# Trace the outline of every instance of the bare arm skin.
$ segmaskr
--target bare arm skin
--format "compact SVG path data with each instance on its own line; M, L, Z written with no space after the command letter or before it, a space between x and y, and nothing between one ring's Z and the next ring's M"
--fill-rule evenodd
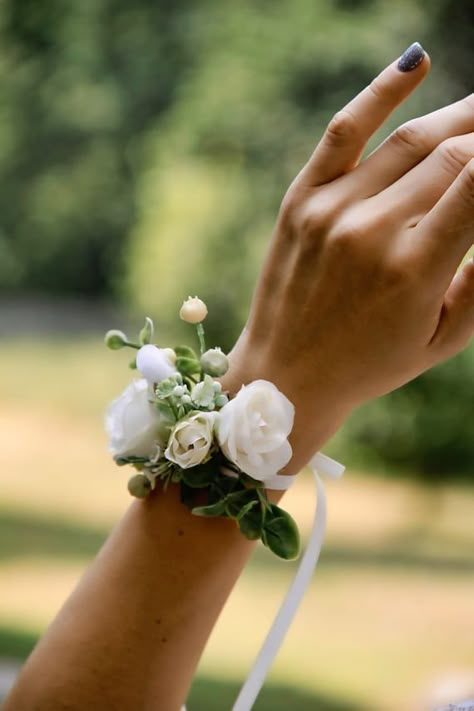
M296 473L337 429L354 406L402 385L434 364L456 353L468 343L474 329L474 265L472 261L456 274L459 263L473 242L474 208L474 96L402 126L367 159L358 164L368 138L419 83L430 69L427 55L415 70L402 74L394 63L332 120L318 147L285 196L254 297L248 321L231 355L231 367L222 384L232 392L258 376L271 380L295 403L296 419L292 436L293 458L286 471ZM165 493L158 491L148 502L134 502L31 656L5 704L5 711L104 709L177 711L184 701L198 660L216 620L253 547L242 538L232 521L194 518L180 502L173 486Z

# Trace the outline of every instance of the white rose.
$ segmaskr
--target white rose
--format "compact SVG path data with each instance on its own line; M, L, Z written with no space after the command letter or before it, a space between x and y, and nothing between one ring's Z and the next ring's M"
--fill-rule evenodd
M148 344L141 347L137 352L136 361L137 367L147 381L151 383L158 383L165 379L176 372L176 368L172 365L170 356L167 349L162 349L150 344Z
M156 454L156 446L162 444L167 434L166 423L156 408L149 401L149 387L146 379L139 379L131 382L119 397L110 404L106 413L105 424L106 430L110 438L109 448L114 456L129 456L150 457Z
M208 454L214 439L214 427L216 414L212 412L196 412L191 414L177 423L171 433L165 455L167 459L176 463L182 468L187 468L195 466L204 461Z
M234 399L230 400L220 411L216 426L217 440L226 457L251 477L263 481L278 473L291 459L292 450L287 438L293 428L294 414L294 405L270 381L257 380L242 388Z

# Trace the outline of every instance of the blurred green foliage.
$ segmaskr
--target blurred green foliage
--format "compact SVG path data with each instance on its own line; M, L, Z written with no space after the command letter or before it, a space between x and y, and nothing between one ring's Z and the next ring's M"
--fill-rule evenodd
M164 322L173 317L183 296L196 292L210 304L209 341L230 348L247 313L253 286L283 192L310 152L331 115L407 45L417 38L431 51L435 67L425 85L391 118L381 135L406 118L433 109L472 90L472 34L474 7L469 0L399 0L267 0L226 3L154 0L90 0L67 4L54 0L5 0L0 6L0 75L2 86L0 105L0 291L4 294L41 293L127 300ZM427 473L469 472L474 462L474 439L470 433L474 374L472 349L384 399L367 405L350 419L332 447L351 451L354 458Z

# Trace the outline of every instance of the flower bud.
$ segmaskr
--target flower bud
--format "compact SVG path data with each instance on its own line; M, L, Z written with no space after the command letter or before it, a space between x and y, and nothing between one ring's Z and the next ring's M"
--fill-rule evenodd
M126 346L128 342L127 337L122 331L113 329L107 332L104 338L104 341L107 347L112 350L118 350Z
M128 490L131 495L138 498L144 498L150 493L151 489L151 483L145 475L141 474L137 474L132 476L128 482Z
M176 363L177 356L175 352L172 348L163 348L162 351L169 361L172 366Z
M171 364L163 350L165 349L160 349L153 345L148 344L141 347L137 354L136 359L137 367L148 382L153 383L158 383L167 378L175 372L175 368Z
M220 348L208 349L201 357L200 361L202 369L204 372L214 377L222 376L226 373L229 367L229 362L227 357Z
M189 323L196 324L202 322L206 317L208 312L206 304L202 300L197 297L189 297L183 304L180 311L180 318Z
M154 328L153 321L148 317L146 317L144 326L140 332L139 337L139 342L141 345L150 344L153 338Z

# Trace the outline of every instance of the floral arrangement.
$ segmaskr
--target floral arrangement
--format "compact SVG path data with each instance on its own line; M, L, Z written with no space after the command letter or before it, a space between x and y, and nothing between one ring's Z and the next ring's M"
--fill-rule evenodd
M136 471L127 484L130 494L145 499L161 481L164 490L171 482L179 484L181 499L195 515L212 517L222 516L234 519L243 535L250 540L259 539L279 557L293 560L299 553L299 536L296 524L290 515L268 499L265 486L291 458L292 450L287 438L293 426L294 406L270 381L257 380L243 386L233 399L229 398L218 379L228 371L228 358L220 348L206 349L203 321L207 315L207 307L198 297L188 297L180 311L180 318L196 326L200 349L200 356L190 347L161 348L153 344L154 327L151 319L147 318L136 342L130 341L122 331L112 330L105 335L105 343L112 351L128 347L138 351L130 366L140 371L142 378L133 380L119 397L112 402L106 413L106 429L110 439L109 448L117 465L131 465Z

